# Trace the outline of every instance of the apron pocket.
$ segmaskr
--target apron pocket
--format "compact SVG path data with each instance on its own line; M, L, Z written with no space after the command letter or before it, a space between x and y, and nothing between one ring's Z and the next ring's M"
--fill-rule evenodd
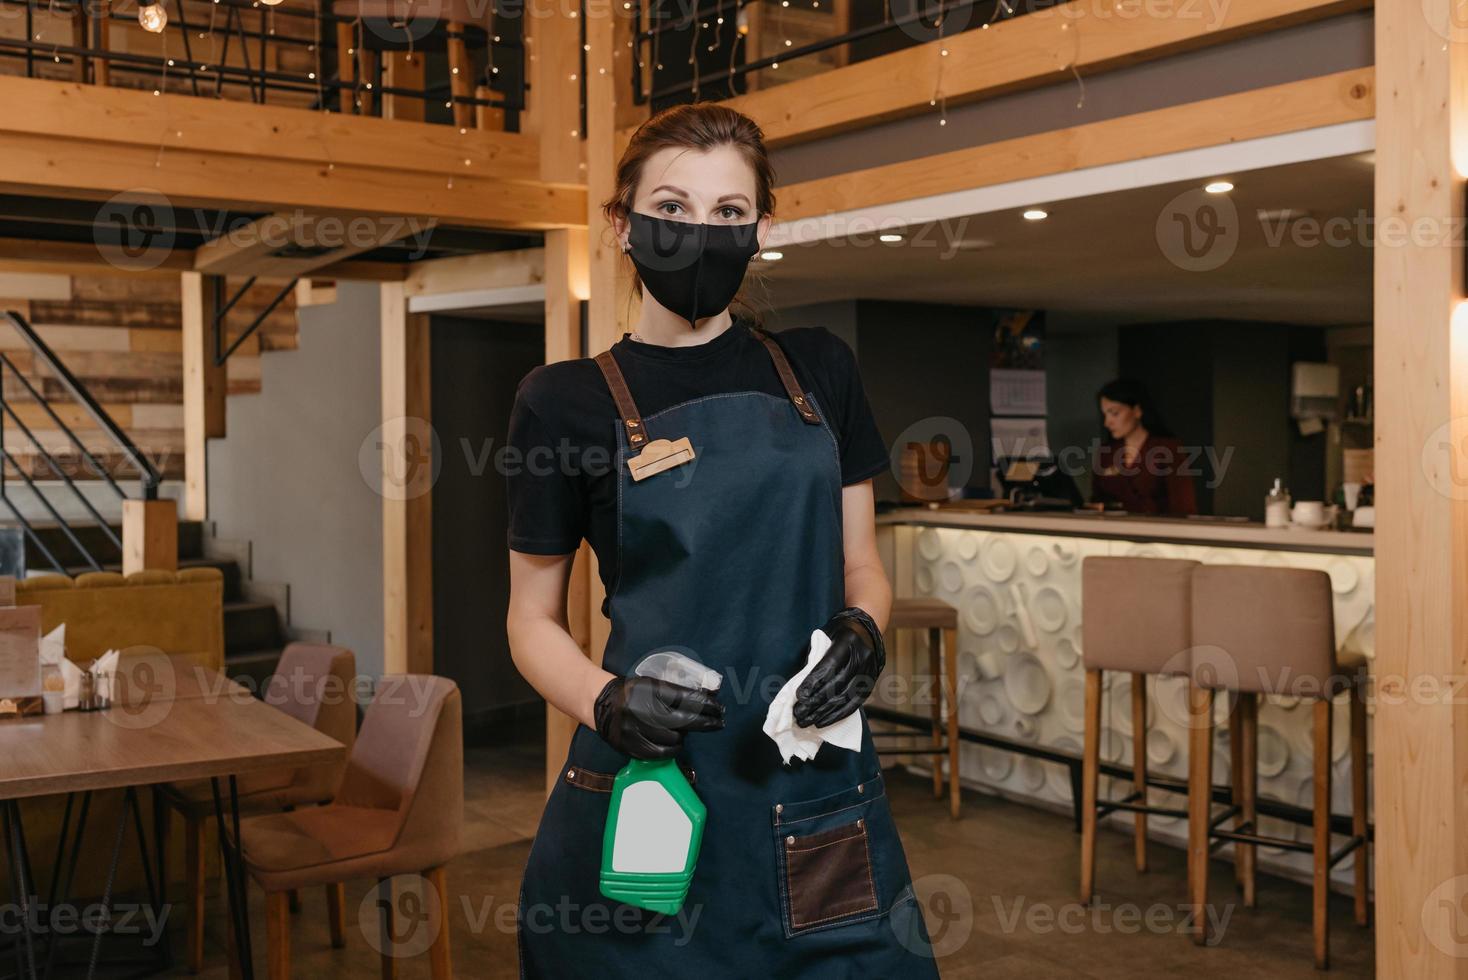
M783 889L787 930L790 935L878 910L878 904L865 819L859 818L849 823L807 835L787 835L782 840L785 880Z

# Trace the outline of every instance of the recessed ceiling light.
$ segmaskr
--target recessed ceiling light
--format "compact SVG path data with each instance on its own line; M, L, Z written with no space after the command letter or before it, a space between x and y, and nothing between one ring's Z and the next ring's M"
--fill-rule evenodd
M879 234L879 241L885 243L894 243L903 241L903 237L901 234L891 233Z
M1256 214L1257 219L1262 222L1288 222L1303 219L1311 216L1311 212L1303 209L1287 208L1278 208L1276 209L1257 209Z
M959 240L954 247L958 250L980 250L990 248L994 246L995 242L989 239L977 238Z
M775 250L769 250L760 253L760 259L766 261L776 261L783 258L783 253Z
M1228 181L1221 180L1211 182L1205 185L1204 191L1213 194L1220 194L1227 193L1234 189L1234 185Z
M1031 221L1037 221L1046 219L1049 213L1041 209L1027 209L1022 215L1024 219Z

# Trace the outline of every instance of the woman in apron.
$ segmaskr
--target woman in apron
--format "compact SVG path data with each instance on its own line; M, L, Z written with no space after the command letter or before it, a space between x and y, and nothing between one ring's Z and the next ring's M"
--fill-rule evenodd
M773 176L757 125L732 109L708 103L671 108L642 124L619 162L616 193L603 205L613 234L634 268L643 300L635 330L601 355L537 367L521 384L511 420L509 469L511 574L509 639L517 667L546 700L579 721L542 817L520 886L518 935L522 977L935 977L931 948L864 715L859 752L824 744L812 760L787 763L762 726L775 693L808 662L811 631L822 628L833 642L796 692L795 723L822 727L859 711L884 665L881 625L890 610L891 592L876 551L871 476L888 465L848 347L821 327L784 331L778 340L728 309L773 220ZM667 916L604 898L598 889L603 836L614 775L633 758L676 758L708 810L701 851L682 911ZM566 628L566 588L572 560L583 536L593 547L606 588L610 633L601 667L587 660ZM721 690L709 694L630 674L643 655L672 647L724 675Z

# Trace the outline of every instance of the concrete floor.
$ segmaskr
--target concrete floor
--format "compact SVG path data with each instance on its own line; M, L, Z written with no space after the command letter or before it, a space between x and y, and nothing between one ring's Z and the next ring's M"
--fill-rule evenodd
M930 780L888 769L888 790L946 980L1022 978L1228 976L1232 980L1321 976L1312 968L1309 888L1261 874L1257 910L1237 906L1231 863L1215 862L1211 885L1216 917L1228 916L1221 944L1201 949L1180 933L1185 869L1181 851L1155 845L1149 874L1134 873L1130 834L1103 832L1100 843L1098 908L1085 910L1075 904L1080 841L1067 817L973 793L965 793L963 817L955 823L932 797ZM514 911L521 873L540 816L543 746L529 744L467 752L465 854L449 867L455 975L483 980L517 977ZM332 951L326 929L324 893L305 893L292 925L294 976L306 980L341 980L376 973L375 920L367 883L348 883L347 947ZM1332 977L1370 976L1374 970L1371 932L1353 926L1349 897L1332 895ZM210 961L201 977L227 978L223 951L225 919L221 900L209 907ZM259 976L265 968L263 906L258 889L252 888L252 929ZM426 955L399 962L403 978L429 977Z

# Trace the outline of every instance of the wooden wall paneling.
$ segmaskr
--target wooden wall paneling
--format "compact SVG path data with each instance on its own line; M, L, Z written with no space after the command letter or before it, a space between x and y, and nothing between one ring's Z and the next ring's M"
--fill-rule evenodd
M1450 0L1382 0L1375 9L1375 50L1379 93L1376 106L1374 294L1376 549L1375 765L1376 971L1381 978L1468 978L1464 939L1465 898L1468 894L1468 703L1458 694L1468 666L1468 485L1463 454L1468 442L1468 309L1464 300L1464 250L1460 232L1468 152L1468 38ZM1402 230L1383 238L1386 221L1398 221Z
M181 273L182 363L185 443L184 452L185 479L183 516L190 520L204 520L208 518L207 439L224 436L226 384L224 367L216 363L213 334L215 303L214 278L194 272Z
M430 391L430 328L428 315L408 312L406 291L400 282L381 285L381 361L382 385L380 442L382 449L382 477L380 488L383 504L384 664L386 673L433 673L432 569L432 488L434 468Z

